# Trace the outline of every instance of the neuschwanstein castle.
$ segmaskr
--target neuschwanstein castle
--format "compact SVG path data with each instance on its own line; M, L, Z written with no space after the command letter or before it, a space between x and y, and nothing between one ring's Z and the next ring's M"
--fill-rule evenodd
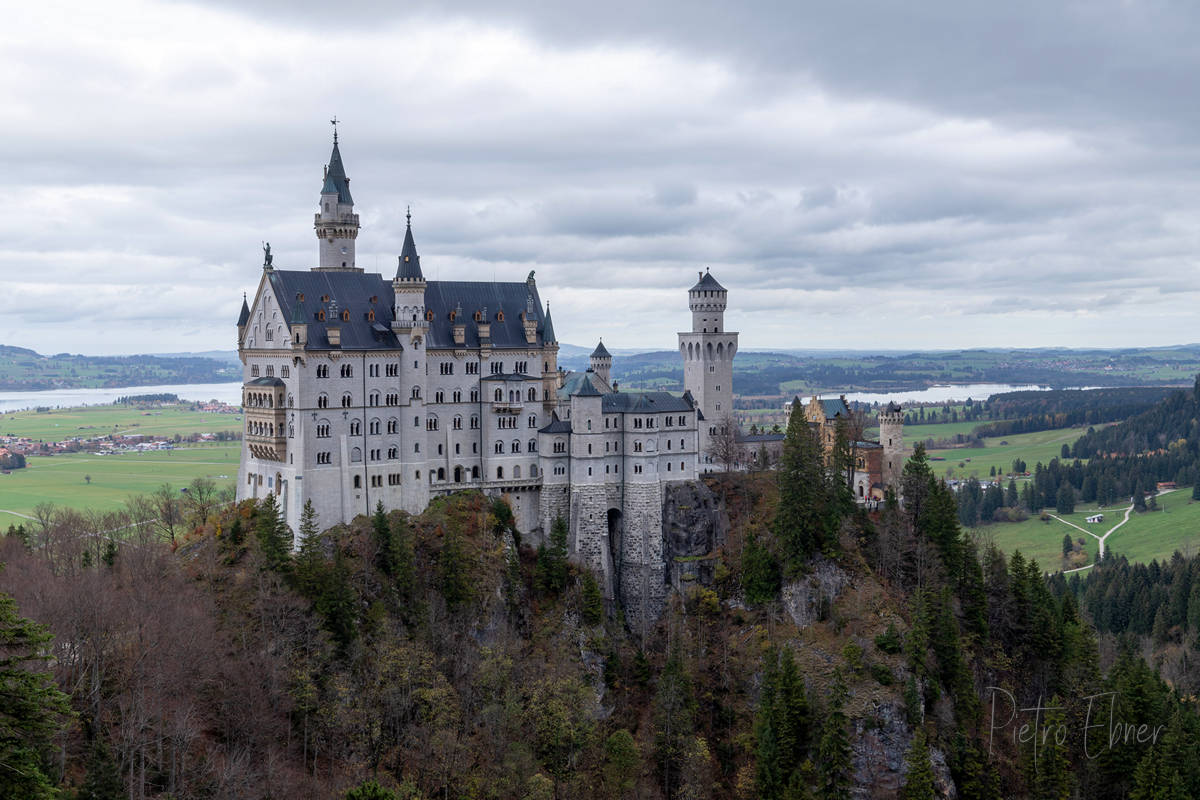
M688 291L692 330L678 334L685 369L685 394L621 391L610 379L611 355L598 344L586 372L560 371L550 307L540 298L533 271L519 282L426 280L409 220L394 276L366 273L354 260L359 224L336 135L313 223L319 246L318 266L305 270L275 269L268 245L263 271L252 303L244 303L238 323L239 356L244 366L245 435L238 481L238 499L274 493L294 531L306 500L311 500L323 528L384 507L420 513L435 496L470 488L509 498L520 530L539 536L559 516L569 521L572 554L604 576L610 598L619 584L628 604L662 584L664 495L671 484L696 479L718 419L733 409L732 366L739 334L724 330L727 291L706 271Z

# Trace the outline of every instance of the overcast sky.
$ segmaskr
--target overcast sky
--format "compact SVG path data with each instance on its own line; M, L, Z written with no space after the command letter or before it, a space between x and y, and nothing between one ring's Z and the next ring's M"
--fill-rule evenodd
M1200 243L1200 6L1190 2L810 2L576 2L536 0L456 4L293 0L214 3L40 0L11 7L0 30L0 182L8 210L0 216L0 284L7 316L0 342L50 352L117 353L233 349L242 291L253 291L261 273L261 240L271 241L277 268L310 268L318 257L312 223L335 114L360 219L358 265L392 275L409 204L427 278L521 280L533 268L563 342L668 349L688 320L685 290L707 266L731 292L727 327L741 331L742 349L1160 345L1198 341L1197 254Z

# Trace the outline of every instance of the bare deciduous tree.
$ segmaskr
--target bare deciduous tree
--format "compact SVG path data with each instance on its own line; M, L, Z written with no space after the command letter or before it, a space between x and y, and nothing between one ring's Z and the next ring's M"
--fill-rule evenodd
M725 414L716 423L715 427L716 433L710 437L706 451L707 455L716 463L720 464L726 473L740 465L742 448L738 440L739 429L736 420L729 414Z

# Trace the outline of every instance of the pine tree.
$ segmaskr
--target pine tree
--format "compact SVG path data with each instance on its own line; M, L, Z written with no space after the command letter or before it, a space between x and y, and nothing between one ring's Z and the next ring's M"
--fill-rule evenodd
M446 532L438 562L442 594L448 609L455 610L464 604L471 596L471 590L467 559L460 537L456 532Z
M344 652L357 636L357 595L351 583L350 570L340 543L335 542L333 563L326 574L319 589L315 605L325 622L326 627Z
M901 800L933 800L936 796L934 790L934 776L925 734L923 728L917 727L907 757L907 767L906 782L900 794Z
M837 673L830 691L830 706L825 717L817 753L818 787L817 796L823 800L850 800L851 749L847 728L847 719L843 709L847 694L841 675Z
M394 573L392 538L392 532L382 501L378 501L375 512L372 517L372 534L376 547L376 565L386 576L393 577Z
M802 409L796 408L790 417L777 474L780 498L775 521L775 533L782 547L785 572L794 575L811 555L824 549L831 549L834 543L834 529L830 526L831 516L829 482L817 433L809 423Z
M269 493L259 505L256 512L255 533L266 568L278 572L286 572L290 565L290 539L287 526L279 511L274 494Z
M1037 749L1036 766L1033 779L1029 782L1034 790L1033 796L1039 800L1067 800L1071 797L1074 779L1071 769L1070 752L1065 741L1060 743L1056 734L1066 730L1066 719L1062 707L1064 703L1055 695L1048 704L1043 731L1049 731L1050 735L1044 736L1039 733L1032 746Z
M45 653L52 638L45 627L20 616L15 601L8 594L0 593L0 691L0 766L0 797L39 799L59 796L44 770L54 739L65 726L71 714L68 697L58 690L50 674L34 671L33 666L50 659Z
M780 588L780 580L779 567L773 554L761 543L757 534L752 529L747 535L742 554L742 581L746 602L752 605L759 605L768 602L776 597Z
M75 800L125 800L129 795L121 778L119 767L106 745L102 736L97 736L93 739L89 752L86 767L87 771L84 780L75 795Z
M658 685L653 704L653 721L655 736L655 757L665 796L672 797L681 780L680 772L694 731L696 706L691 679L687 672L677 646L673 646L659 678Z
M581 580L581 615L584 622L589 625L597 625L602 621L604 609L603 597L596 579L590 571L585 571Z
M568 552L568 523L561 517L556 517L552 525L548 543L540 544L537 550L534 572L534 588L540 594L547 595L560 593L566 588L569 571L567 558Z

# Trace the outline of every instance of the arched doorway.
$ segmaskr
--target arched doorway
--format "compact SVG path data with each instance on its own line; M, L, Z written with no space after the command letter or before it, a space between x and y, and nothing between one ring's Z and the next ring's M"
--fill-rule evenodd
M463 476L463 471L461 466L456 466L454 469L454 483L461 483Z

